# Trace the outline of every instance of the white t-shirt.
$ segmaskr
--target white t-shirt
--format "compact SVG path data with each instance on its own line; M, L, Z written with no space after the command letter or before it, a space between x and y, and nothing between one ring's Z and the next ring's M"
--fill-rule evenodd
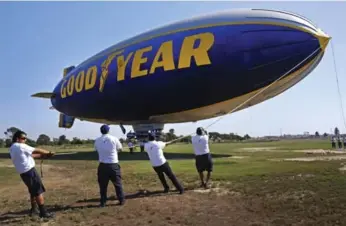
M147 152L151 163L153 167L159 166L163 165L166 161L166 160L163 154L163 150L162 150L166 145L164 142L160 141L148 141L144 146L145 151Z
M118 163L118 155L117 151L118 151L123 148L119 140L119 139L109 134L105 134L95 140L94 146L99 156L99 162L104 163Z
M209 148L209 144L208 143L209 139L208 135L197 135L193 137L192 138L192 142L194 150L195 155L201 155L206 154L210 152Z
M32 158L32 154L35 149L35 148L28 145L24 143L15 143L11 145L10 149L10 153L11 159L15 167L17 172L21 174L26 172L35 167L35 161L33 157Z
M132 148L134 146L132 142L129 142L128 145L129 148Z

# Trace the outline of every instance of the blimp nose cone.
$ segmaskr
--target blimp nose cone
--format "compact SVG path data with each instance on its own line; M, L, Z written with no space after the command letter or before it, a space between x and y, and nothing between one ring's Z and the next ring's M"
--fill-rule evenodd
M331 38L330 36L325 33L320 29L318 29L318 31L317 35L322 51L326 51L325 50Z

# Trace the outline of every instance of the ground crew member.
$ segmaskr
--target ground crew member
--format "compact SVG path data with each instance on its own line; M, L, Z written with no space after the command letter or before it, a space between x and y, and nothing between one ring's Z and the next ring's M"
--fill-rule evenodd
M140 141L140 148L141 152L144 152L144 141Z
M53 152L49 152L45 150L32 147L26 144L27 137L25 132L20 130L15 132L12 138L12 144L9 151L10 153L11 159L15 167L21 178L27 187L30 194L31 206L30 215L39 214L39 218L51 218L55 216L48 212L45 207L43 193L46 191L44 186L38 173L35 168L35 162L34 158L45 158L53 156L54 154ZM39 209L37 209L37 204L38 206Z
M208 182L210 178L212 170L213 170L213 163L212 158L209 147L209 138L207 133L203 128L199 127L196 131L196 136L192 137L192 142L194 150L195 156L195 165L200 177L201 183L201 187L207 188L209 187ZM207 177L205 183L204 180L204 176L203 172L207 170Z
M100 192L100 206L105 208L107 200L107 191L109 180L111 180L115 188L116 194L120 205L124 205L125 199L121 179L121 169L119 164L118 155L117 151L121 151L122 146L119 139L109 134L110 127L107 125L102 125L100 129L102 135L96 139L94 145L99 157L99 164L97 173Z
M338 145L339 149L342 149L342 139L339 135L338 137Z
M332 148L334 149L336 146L336 142L335 137L332 137L331 141L332 143Z
M149 133L149 141L145 143L144 148L148 155L153 168L157 174L164 188L165 193L169 192L169 187L166 181L164 174L170 179L180 194L184 194L184 189L180 183L178 181L171 169L168 162L166 160L163 153L163 150L166 145L164 142L155 140L155 134L151 133Z
M131 155L133 153L134 149L134 145L131 141L131 139L128 143L128 145Z

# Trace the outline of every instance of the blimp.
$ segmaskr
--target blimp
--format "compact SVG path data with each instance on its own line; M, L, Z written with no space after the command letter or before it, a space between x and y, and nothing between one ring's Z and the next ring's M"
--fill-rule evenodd
M51 92L39 92L31 96L50 99L53 108L59 112L59 128L72 128L75 119L112 125L120 125L124 133L124 125L130 125L138 136L144 136L148 130L162 131L167 123L195 122L220 116L228 113L263 89L266 89L237 110L241 110L275 97L296 84L313 71L322 59L330 37L305 17L293 13L275 10L261 9L237 9L207 14L179 21L150 30L118 43L92 56L76 66L64 67L62 78Z

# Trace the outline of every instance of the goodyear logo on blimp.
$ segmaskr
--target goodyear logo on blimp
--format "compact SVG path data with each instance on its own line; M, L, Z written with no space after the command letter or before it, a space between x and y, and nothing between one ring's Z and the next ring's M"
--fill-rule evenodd
M144 56L145 53L152 51L152 46L148 46L129 53L126 56L123 49L110 54L107 58L101 65L101 70L99 91L102 92L109 74L109 67L112 62L117 62L117 71L116 69L117 82L125 80L125 69L132 58L132 63L130 73L130 77L131 79L144 76L155 73L156 69L161 67L166 71L181 69L191 67L191 61L193 57L197 66L207 65L211 64L210 58L208 52L214 44L214 36L211 32L206 32L185 37L181 46L177 66L174 61L173 48L173 39L162 43L156 53L150 67L145 69L141 69L142 64L148 62L148 58ZM77 75L71 75L68 80L64 80L61 86L61 97L64 98L80 92L89 90L95 87L98 71L98 67L94 65L85 70L79 71ZM194 48L196 41L199 41L199 45Z

